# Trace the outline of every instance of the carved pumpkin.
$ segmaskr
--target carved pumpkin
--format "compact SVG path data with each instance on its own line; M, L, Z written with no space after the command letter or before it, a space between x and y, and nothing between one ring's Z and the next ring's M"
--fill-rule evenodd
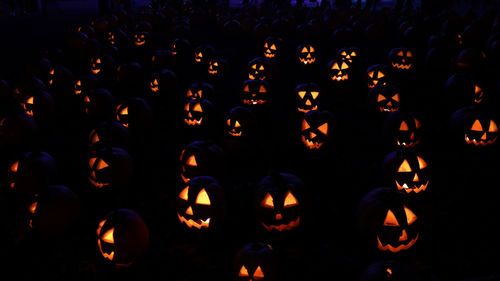
M140 47L145 46L147 42L149 42L150 37L150 33L146 31L139 30L135 32L133 36L133 42L135 46Z
M177 93L178 84L178 80L177 76L174 71L168 69L164 69L158 73L153 73L151 79L149 83L149 88L153 96L163 96L162 92L167 94L170 93ZM166 97L169 95L165 95L165 99Z
M88 140L89 146L90 151L96 151L101 149L105 147L116 147L121 148L127 150L130 144L130 134L129 129L117 121L109 120L110 121L105 121L98 124L90 131Z
M405 48L395 48L391 50L390 50L388 54L388 59L393 69L397 71L408 71L414 69L415 59L414 55L409 49Z
M117 267L128 267L139 260L146 252L149 246L150 240L149 229L141 216L137 213L129 209L118 209L108 213L103 220L100 221L96 229L97 249L104 260L108 261Z
M201 127L207 127L210 122L210 118L212 118L213 110L213 104L209 100L203 99L198 100L188 100L184 107L184 124L188 127L196 128Z
M20 194L32 196L33 195L40 192L40 188L51 183L57 173L57 165L53 157L48 153L40 151L34 152L26 152L9 164L7 175L8 186L15 192Z
M226 68L227 62L224 60L220 58L213 58L209 61L208 66L208 68L207 73L212 77L218 77L222 76L223 73L225 68Z
M472 148L488 147L496 143L499 134L496 116L489 109L477 106L467 106L469 107L464 107L454 112L450 117L450 127L455 143L460 143Z
M340 48L337 53L338 57L345 60L349 61L352 64L354 64L358 62L360 53L358 48L356 47L343 47L345 48Z
M268 244L260 242L251 242L240 248L236 254L234 262L234 272L236 279L234 280L244 281L257 280L261 281L272 280L277 280L278 274L277 261L277 257L273 248Z
M444 94L442 98L442 103L453 112L463 107L478 104L480 104L487 99L484 90L484 86L474 79L468 74L464 73L455 73L448 78L445 85Z
M263 51L263 56L269 59L277 59L280 55L283 44L283 39L279 37L273 36L269 36L264 40Z
M215 50L213 46L209 45L198 45L194 50L194 60L195 64L200 64L207 65L210 60L212 59L215 54Z
M310 43L306 43L298 46L296 50L296 53L299 63L303 65L310 65L315 63L316 61L317 56L315 47L311 44Z
M329 112L325 110L321 111L317 110L311 110L305 114L302 120L301 135L301 139L303 144L306 149L311 150L315 150L319 149L325 145L329 142L330 129L331 123L331 116Z
M249 79L249 80L244 81L243 86L241 92L241 101L244 105L255 106L266 104L268 102L270 94L270 86L266 81L262 80L253 80Z
M264 58L258 57L253 59L247 64L248 78L251 80L265 80L269 78L270 74L270 65Z
M406 111L402 110L398 110L390 113L386 118L384 122L384 136L386 137L386 141L393 146L405 148L410 148L414 147L420 143L422 137L422 133L421 122L412 114Z
M411 208L403 194L387 187L380 187L374 189L363 196L358 206L358 215L359 230L371 249L377 249L380 251L393 254L411 249L419 239L421 227L421 220L416 213L415 209Z
M226 122L226 131L228 136L235 138L243 138L247 139L252 137L255 135L256 125L256 118L254 113L250 109L240 106L238 106L231 109L228 115Z
M186 226L191 229L204 231L208 230L212 230L222 225L225 218L225 200L222 188L215 178L208 176L197 176L188 181L177 196L177 216L181 224Z
M270 175L263 178L259 181L255 196L255 203L256 216L259 223L266 231L277 231L279 232L292 230L300 226L302 211L301 191L303 187L303 181L295 175L284 173Z
M298 85L295 89L296 96L297 102L297 109L299 112L306 113L311 110L317 110L319 105L320 97L319 98L320 92L320 86L315 83L311 82L309 83L305 83Z
M386 85L380 84L370 89L368 98L368 102L375 112L391 112L398 111L400 108L401 99L400 95L400 91L398 87L394 85L384 84Z
M209 83L205 82L193 82L188 88L186 94L186 98L189 100L196 100L205 99L210 100L212 96L213 96L215 91L213 86Z
M80 77L76 81L74 85L74 94L83 98L83 97L87 95L98 87L98 79L93 75L88 74L90 75L84 75Z
M368 88L372 88L379 84L382 85L386 85L390 81L389 77L390 71L388 66L380 64L376 64L369 67L366 71L366 79Z
M139 130L141 131L146 130L152 126L153 118L152 111L148 103L144 99L137 97L133 97L125 100L120 104L116 108L116 120L124 126L130 129L132 134L135 131Z
M397 150L390 153L385 157L383 165L384 174L386 174L388 181L400 191L410 194L415 194L424 193L428 188L430 180L430 174L428 164L421 155L412 149L407 149L403 150Z
M121 148L113 147L105 147L105 148L92 152L89 157L88 164L89 173L88 180L92 186L98 189L109 189L116 186L124 186L129 184L133 175L133 163L131 155L128 152Z
M334 59L329 62L327 68L328 66L328 76L331 81L338 82L343 82L349 80L351 65L350 67L350 62L346 60L340 60Z
M21 103L22 107L27 114L35 118L36 121L42 122L53 116L55 104L53 97L47 92L43 91L39 91L30 95L24 99Z
M175 38L172 42L169 49L172 54L177 57L179 56L182 57L186 56L187 53L190 53L190 49L191 47L190 43L187 39L181 38Z
M197 176L211 176L217 178L220 174L220 168L223 164L223 150L216 144L211 141L201 140L197 140L189 144L181 151L180 160L181 171L180 175L183 182L187 182L191 179Z

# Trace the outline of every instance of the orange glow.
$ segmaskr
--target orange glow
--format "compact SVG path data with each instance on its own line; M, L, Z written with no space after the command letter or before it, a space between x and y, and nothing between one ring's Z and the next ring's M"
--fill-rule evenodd
M260 266L258 266L253 275L253 278L257 280L263 278L264 278L264 274Z
M323 134L327 136L328 134L328 123L324 123L324 124L318 127L318 130L323 133Z
M267 208L274 208L274 204L272 196L268 193L267 193L261 203L261 206Z
M424 159L419 156L417 156L417 159L419 164L419 168L422 169L428 166L427 165L427 164Z
M302 125L302 131L306 130L310 128L310 126L306 120L304 118Z
M286 230L288 231L294 228L294 227L298 227L300 223L300 217L296 217L298 218L294 221L291 221L291 222L287 224L275 225L269 225L269 226L263 223L262 224L266 229L267 231L276 230L281 231Z
M187 201L188 200L188 196L189 186L185 187L179 194L179 198L180 198Z
M417 216L409 209L405 206L404 205L404 210L407 218L407 222L409 226L410 225L414 223L417 219Z
M409 130L408 126L405 121L402 121L402 122L399 129L401 131L407 131Z
M11 165L10 170L13 172L17 172L18 170L19 165L19 161L17 161Z
M498 132L498 128L496 124L493 120L490 120L490 123L488 132Z
M299 204L297 200L291 192L292 191L288 191L285 196L284 205L284 207L290 207L297 206Z
M240 270L238 274L239 277L247 277L249 276L248 271L244 265L240 268Z
M471 129L473 131L483 131L482 125L481 124L479 120L475 120L475 121L472 126Z
M412 170L407 160L405 159L400 166L398 170L398 172L411 172Z
M203 188L198 194L196 199L196 203L198 204L205 205L211 205L211 202L209 197L205 189Z
M399 226L399 224L394 214L391 210L388 210L388 211L385 218L383 225L386 226Z
M190 228L194 227L198 229L204 228L208 228L210 223L210 218L205 219L207 220L201 220L200 218L199 222L195 222L195 221L191 219L187 219L182 216L178 213L178 217L181 223L184 223Z
M419 236L417 233L417 236L413 239L408 242L408 244L403 244L399 246L395 247L394 247L389 244L383 246L378 236L377 237L378 245L378 249L383 251L387 251L388 250L394 253L398 252L402 250L406 250L408 249L415 244Z
M188 159L186 163L186 165L191 166L197 166L197 163L194 155L191 155Z
M104 168L109 167L109 165L102 159L100 159L97 165L96 170L100 170Z

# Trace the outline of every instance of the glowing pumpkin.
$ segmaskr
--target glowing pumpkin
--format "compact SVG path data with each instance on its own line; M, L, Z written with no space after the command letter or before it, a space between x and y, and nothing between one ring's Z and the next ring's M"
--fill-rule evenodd
M261 281L272 280L277 280L278 274L277 257L273 248L268 244L260 242L252 242L246 244L238 250L235 257L234 264L234 270L235 280L244 281L257 280Z
M397 71L408 71L414 69L415 59L414 55L409 49L405 48L395 48L391 50L390 50L388 54L388 59L393 69Z
M305 83L298 85L295 89L297 104L297 109L299 112L306 113L311 110L317 110L319 105L320 97L320 86L315 83L311 82L309 83Z
M306 43L298 46L296 52L297 58L300 64L305 65L310 65L315 63L316 61L317 56L315 47L312 44Z

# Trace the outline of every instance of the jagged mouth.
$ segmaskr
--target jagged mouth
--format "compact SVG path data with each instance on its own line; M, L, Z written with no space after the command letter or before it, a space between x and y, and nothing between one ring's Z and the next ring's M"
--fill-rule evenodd
M266 225L265 223L261 222L264 227L265 227L267 231L278 230L276 231L281 231L285 230L288 231L300 225L300 217L299 215L295 221L292 221L287 224L273 225Z
M331 76L331 80L336 81L344 81L348 79L348 74L346 74L344 75L339 76L337 75Z
M159 90L159 86L155 85L154 86L151 82L150 87L151 91L154 92L158 92Z
M399 110L399 107L393 106L392 107L380 106L379 109L380 112L393 112Z
M402 184L402 185L396 180L395 182L398 190L403 190L407 193L412 193L410 192L418 193L426 190L429 183L429 180L422 184L414 183L409 185L406 183Z
M264 75L260 76L262 75L255 73L257 74L249 74L249 79L252 80L264 80L267 78Z
M91 184L96 187L98 188L102 188L111 184L109 183L102 183L98 181L97 180L95 177L95 173L93 170L88 178Z
M269 51L266 51L264 54L266 58L274 58L275 56L275 54L273 53L269 53Z
M214 75L218 73L218 70L214 70L210 69L208 71L209 74Z
M300 62L305 65L314 63L315 61L315 59L313 58L302 58L301 57Z
M312 110L317 110L318 108L318 106L317 105L313 106L314 107L308 109L306 108L301 108L299 107L297 108L299 112L307 113L308 112Z
M305 136L302 136L302 141L305 145L307 148L312 149L319 149L323 144L323 142L312 141L308 139L307 140Z
M393 67L398 69L409 70L411 68L412 64L406 64L400 63L402 64L396 63L392 63L392 65Z
M419 139L415 141L411 141L411 140L407 142L397 140L397 144L398 146L407 147L413 147L417 145L420 141L420 139Z
M240 132L236 132L231 130L227 132L232 136L237 137L238 137L242 135L242 134L241 130Z
M417 235L414 239L408 240L410 241L406 244L402 244L396 247L393 246L389 244L383 245L378 236L377 237L378 245L378 249L384 251L390 251L394 253L398 252L402 250L406 250L413 246L416 242L418 239L419 235L417 233Z
M180 222L186 224L189 228L193 228L193 227L198 229L205 228L209 228L210 224L210 218L205 219L207 220L198 219L195 221L192 219L186 219L186 218L182 216L177 212L178 217Z
M465 140L467 144L472 144L476 146L485 146L489 144L493 144L496 140L499 137L495 136L493 139L489 140L482 140L484 139L477 140L474 138L469 138L467 134L465 134Z
M243 103L249 105L261 105L267 102L265 101L267 100L255 99L243 99Z
M91 68L91 72L94 74L96 74L100 73L101 70L97 68Z
M186 118L184 119L185 123L189 126L197 126L201 125L201 123L203 119L203 117L199 118L201 119L196 119Z
M195 62L200 63L202 59L197 57L195 58Z

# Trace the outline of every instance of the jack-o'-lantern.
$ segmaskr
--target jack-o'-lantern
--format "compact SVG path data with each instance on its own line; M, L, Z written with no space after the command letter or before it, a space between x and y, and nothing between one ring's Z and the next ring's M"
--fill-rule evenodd
M471 75L466 73L458 72L450 76L446 81L444 94L442 99L450 109L456 110L465 106L468 106L476 104L481 104L487 97L484 91L484 86L474 79Z
M302 121L301 128L301 140L304 146L309 150L316 150L327 144L329 140L331 121L331 117L329 112L325 110L312 110L304 114Z
M276 59L280 54L282 47L283 43L283 39L279 37L271 36L265 39L263 47L263 56L269 59Z
M27 114L33 117L39 121L49 117L53 113L55 105L53 97L47 92L43 91L40 91L34 94L27 97L21 104L22 107Z
M98 124L90 131L88 140L89 146L90 151L96 151L101 149L105 147L118 147L127 150L129 146L130 140L130 134L129 129L117 121L109 120L110 121L105 121Z
M91 64L90 71L95 75L99 74L101 70L101 64L102 62L100 57L92 57L90 63Z
M211 118L213 105L209 100L203 99L198 100L191 100L187 101L184 107L184 123L189 127L196 127L205 126L210 121L206 120Z
M269 78L270 71L270 67L269 63L263 58L259 57L251 60L247 65L248 77L251 80L265 80Z
M186 98L189 100L195 100L206 99L210 100L210 99L214 93L214 88L211 83L203 82L195 82L191 84L187 90L186 94Z
M367 84L368 88L372 88L379 84L381 85L385 85L390 82L389 77L389 70L388 66L380 64L376 64L369 67L366 72L366 76Z
M296 51L298 60L300 64L305 65L310 65L315 63L316 62L316 58L317 56L315 47L312 44L306 43L298 46Z
M359 49L355 47L343 47L345 48L340 48L337 53L338 57L345 60L349 61L352 64L357 62L359 57Z
M76 81L74 85L74 93L76 96L80 96L82 97L86 96L89 92L96 89L98 85L98 81L96 77L94 75L90 74L88 75L84 75L80 77Z
M120 104L116 108L116 117L117 121L123 125L131 130L131 133L138 130L144 129L148 129L151 125L153 121L153 114L151 109L148 103L144 99L137 97L133 97L125 100Z
M158 73L153 73L149 83L149 89L153 96L162 96L162 93L170 93L168 92L176 93L178 85L178 81L177 76L174 71L168 69L164 69Z
M177 38L175 39L174 39L170 46L170 49L169 49L174 56L180 55L184 54L188 52L190 47L190 43L187 39L181 38Z
M379 251L395 254L401 251L407 251L413 248L419 239L421 227L421 220L417 215L415 209L411 208L409 203L405 195L395 190L385 187L380 187L374 189L366 194L359 203L357 213L360 230L368 245Z
M222 72L223 73L227 63L226 62L226 61L220 58L213 58L209 61L208 66L208 68L207 73L211 76L222 76Z
M134 45L139 47L143 46L147 45L146 44L149 40L150 35L149 32L145 31L138 31L134 33L133 38Z
M319 98L320 92L320 86L315 83L311 82L309 83L305 83L298 85L295 89L296 96L297 102L297 109L299 112L306 113L311 110L317 110L318 108L320 97Z
M241 106L236 106L229 111L228 117L226 121L226 130L228 135L232 137L239 138L248 138L252 137L255 133L256 127L256 118L254 113L249 109L245 107Z
M155 93L159 93L160 90L159 85L159 75L158 73L154 73L152 78L149 84L149 87L152 93L157 94Z
M248 105L253 106L262 105L268 102L270 94L270 89L269 85L266 81L262 80L253 80L249 79L249 80L244 81L241 93L241 100L244 105Z
M333 59L335 60L331 60L328 64L328 76L331 81L340 82L346 81L349 80L350 68L350 62L346 60L341 60Z
M267 231L276 231L280 232L293 230L299 227L301 222L302 209L301 190L303 187L303 183L301 179L294 175L285 173L276 173L265 177L260 180L255 195L255 203L256 216L259 224Z
M187 182L191 179L197 176L212 176L216 178L220 171L220 167L222 166L223 156L223 151L218 145L210 141L200 140L199 141L195 141L185 146L180 155L181 173L180 175L183 182Z
M395 48L391 50L390 50L388 54L388 59L393 69L397 71L407 71L413 69L415 61L415 59L414 55L409 49L405 48Z
M146 252L149 246L150 239L149 230L142 217L137 213L129 209L119 209L109 212L104 219L99 222L96 229L97 247L100 254L104 260L108 261L117 267L121 268L130 266L141 258Z
M133 173L133 164L131 155L128 152L121 148L115 147L106 147L92 152L89 157L88 164L89 174L88 179L91 185L99 189L108 188L116 186L123 186L129 184Z
M225 210L225 200L222 188L216 179L210 176L197 176L188 181L185 186L183 186L177 197L177 216L181 224L182 224L193 230L203 230L201 231L211 230L222 224L224 220Z
M465 140L467 144L478 146L480 145L483 146L494 143L498 137L498 129L497 125L495 121L491 119L489 121L483 122L479 119L475 119L471 126L469 131L465 135Z
M390 113L386 118L384 124L384 134L390 144L394 144L398 147L406 148L410 148L414 147L420 143L422 135L421 122L412 114L408 112L402 110L398 110Z
M388 181L392 181L397 190L405 192L409 194L417 194L426 191L429 185L430 179L430 174L427 162L424 159L419 153L412 149L407 149L403 150L397 150L390 153L385 157L383 167L385 175L388 177Z
M461 140L465 144L471 147L486 147L495 143L498 137L499 133L496 116L486 109L483 109L477 106L468 106L460 109L453 113L450 119L453 132L455 135L456 141Z
M398 111L400 108L401 99L400 95L400 91L398 87L394 85L390 85L388 84L384 85L380 84L370 89L368 97L368 101L370 105L377 112L391 112Z
M50 154L40 151L35 152L26 152L9 164L7 174L7 182L9 187L15 192L19 194L32 195L39 192L41 187L50 184L57 173L57 166L55 160Z
M50 185L35 195L32 201L29 205L27 215L27 222L29 229L45 236L59 235L69 230L75 223L79 215L80 210L78 195L68 187L59 185Z
M212 59L215 54L215 50L213 46L209 45L198 45L194 50L194 62L197 64L208 64L208 62Z
M99 88L91 92L87 95L83 97L83 107L85 112L90 119L102 121L107 120L113 117L115 113L113 104L114 100L113 96L107 89L103 88Z
M269 244L260 242L252 242L243 246L236 254L234 262L234 269L236 280L243 281L257 280L261 281L272 280L277 280L278 276L277 257L273 248Z

